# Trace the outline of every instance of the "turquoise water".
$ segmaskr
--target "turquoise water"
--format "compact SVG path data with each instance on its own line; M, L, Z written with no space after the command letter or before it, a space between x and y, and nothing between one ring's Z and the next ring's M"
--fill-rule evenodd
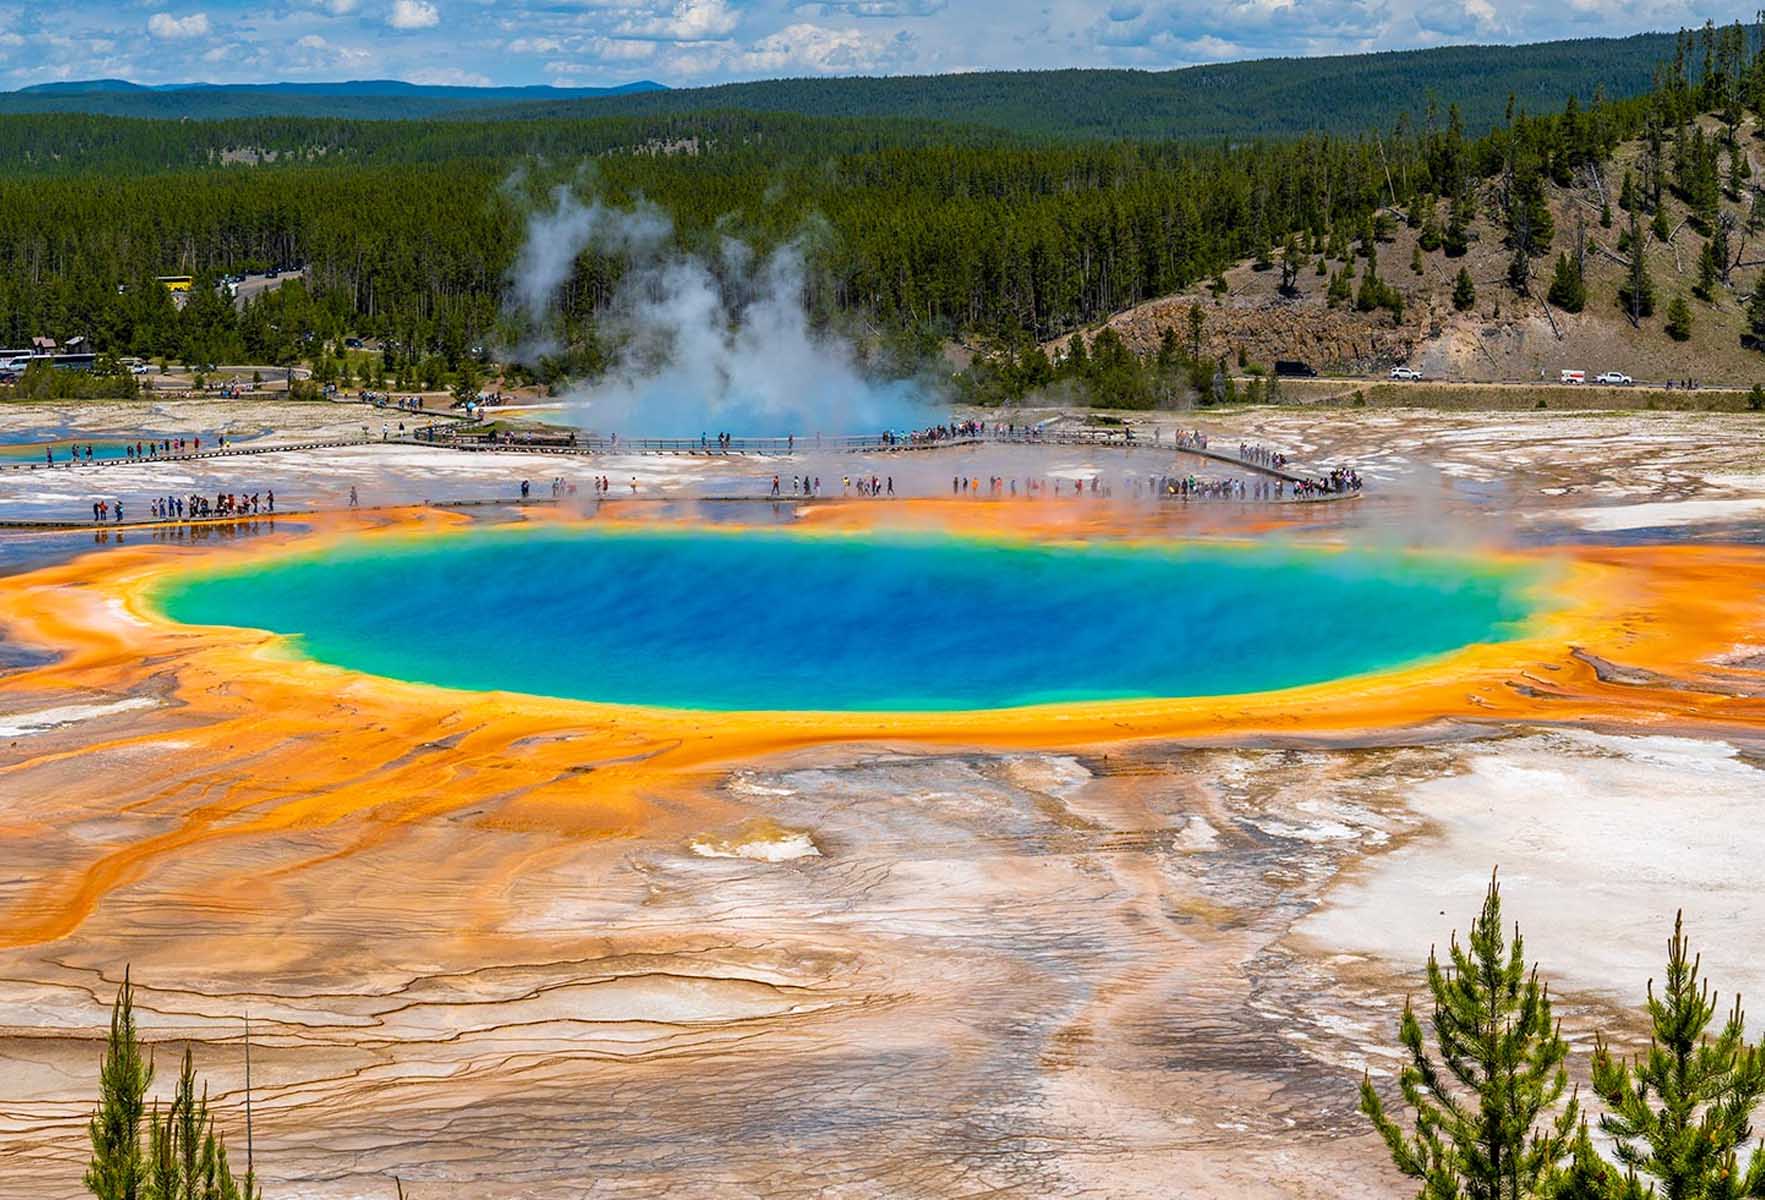
M46 449L52 453L54 463L63 464L72 460L72 446L81 447L81 461L85 461L84 448L92 446L94 461L126 458L128 449L140 442L144 447L148 441L163 442L166 438L119 440L95 435L89 439L83 437L11 443L0 443L0 463L44 463ZM192 439L199 436L204 449L219 448L217 435L206 433L183 435L187 452L193 449ZM230 438L229 444L235 444L248 438Z
M992 708L1058 701L1244 693L1304 684L1406 664L1472 643L1507 638L1528 612L1529 575L1462 559L1254 548L1002 544L949 537L809 536L784 532L616 531L575 528L483 532L423 539L366 540L249 567L180 576L158 598L168 616L187 623L258 627L289 635L314 659L366 672L456 688L511 691L619 703L723 710L911 710Z

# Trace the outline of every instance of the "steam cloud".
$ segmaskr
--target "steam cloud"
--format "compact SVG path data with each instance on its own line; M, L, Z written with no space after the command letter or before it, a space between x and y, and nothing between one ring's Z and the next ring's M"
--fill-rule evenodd
M907 429L929 421L924 389L908 381L880 382L866 377L847 341L812 329L805 310L806 264L801 246L793 242L762 258L736 239L725 238L715 263L675 250L669 217L649 205L626 210L579 202L569 188L558 188L551 208L533 213L512 276L512 305L542 329L578 255L587 250L620 255L631 264L601 325L619 356L601 379L574 387L566 396L568 419L583 428L643 436L688 437L726 432L742 436L813 435ZM517 352L529 361L558 347L543 335Z

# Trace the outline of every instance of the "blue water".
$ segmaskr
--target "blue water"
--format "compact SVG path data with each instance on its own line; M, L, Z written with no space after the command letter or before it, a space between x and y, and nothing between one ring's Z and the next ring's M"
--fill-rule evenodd
M51 452L55 464L64 464L73 460L73 446L80 446L80 461L85 461L85 447L93 448L92 461L128 458L128 453L138 442L144 446L148 441L163 442L167 436L131 438L127 441L115 440L113 435L109 441L99 436L37 440L18 442L0 443L0 463L41 463L45 461L45 451ZM219 437L210 431L197 434L170 435L173 442L180 435L186 441L185 453L193 449L193 439L200 436L202 449L218 449ZM229 436L229 445L251 440L243 436Z
M513 691L618 703L724 710L913 710L989 708L1072 700L1244 693L1304 684L1411 663L1475 642L1506 638L1529 612L1530 576L1468 559L1266 548L1022 545L939 537L808 535L788 532L608 531L580 528L500 530L421 539L366 540L256 566L180 575L158 598L168 616L189 623L258 627L289 635L312 658L374 674L465 689Z

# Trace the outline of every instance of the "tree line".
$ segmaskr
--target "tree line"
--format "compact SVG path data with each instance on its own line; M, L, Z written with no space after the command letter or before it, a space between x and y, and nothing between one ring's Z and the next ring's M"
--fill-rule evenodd
M201 362L304 360L346 331L383 339L392 349L387 374L416 373L433 357L450 373L477 347L518 344L525 330L505 311L512 265L533 207L560 180L613 205L655 204L672 218L676 249L707 256L728 236L764 252L792 239L805 243L811 268L803 297L816 321L922 348L962 335L1017 351L1214 276L1235 262L1335 256L1397 212L1420 226L1422 245L1461 255L1479 212L1497 220L1513 250L1510 284L1523 291L1560 243L1544 190L1597 176L1621 141L1642 140L1643 166L1615 188L1631 245L1656 221L1666 192L1682 198L1719 246L1710 256L1711 286L1733 285L1740 239L1718 198L1749 190L1741 117L1765 106L1765 56L1756 30L1739 25L1682 35L1649 94L1623 99L1570 97L1559 111L1531 115L1512 98L1499 126L1475 137L1454 107L1355 138L1321 134L1221 146L1173 140L1053 143L911 121L721 113L520 122L360 122L265 119L209 125L58 116L1 118L0 223L0 346L84 333L100 351ZM605 360L599 321L627 270L618 254L583 253L558 295L571 367ZM215 293L220 274L294 263L308 266L305 286L270 293L238 312ZM1401 298L1374 276L1354 286L1332 279L1341 302L1397 311ZM153 279L166 273L197 276L189 305L179 313ZM1624 293L1634 320L1653 312L1652 283L1639 276ZM220 166L240 146L277 155L261 167ZM53 149L60 138L88 147L88 167ZM1717 115L1721 131L1706 135L1702 114ZM173 169L123 169L164 159Z

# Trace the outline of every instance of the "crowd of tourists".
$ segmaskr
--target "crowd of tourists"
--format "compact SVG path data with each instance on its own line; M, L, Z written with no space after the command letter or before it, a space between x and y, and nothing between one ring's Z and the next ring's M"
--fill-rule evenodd
M197 437L124 442L121 458L125 461L146 461L199 453L202 448L202 439ZM72 464L99 462L97 443L72 443L67 448L67 462ZM54 466L57 462L55 446L44 447L45 465ZM217 439L215 448L224 448L227 443L223 435Z
M1264 445L1246 443L1241 441L1238 446L1238 457L1245 462L1277 469L1284 469L1288 462L1287 456L1283 453Z
M212 498L196 493L153 497L147 503L148 517L154 521L200 520L275 513L275 496L272 489L263 493L218 493ZM115 500L101 498L92 502L93 521L98 524L121 524L125 518L125 503L120 497Z
M1362 487L1361 477L1352 468L1336 468L1323 477L1316 479L1309 479L1293 485L1293 495L1300 499L1314 499L1329 495L1359 492Z

